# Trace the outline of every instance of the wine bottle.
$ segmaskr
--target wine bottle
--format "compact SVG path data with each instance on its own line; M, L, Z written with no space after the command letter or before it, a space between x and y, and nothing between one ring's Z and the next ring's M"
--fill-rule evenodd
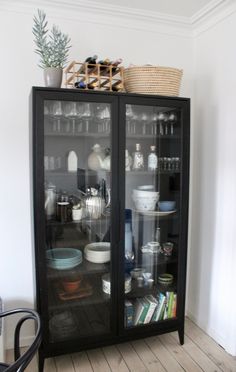
M96 64L96 61L98 57L99 56L95 55L91 57L87 57L85 60L86 63L91 64Z
M82 81L77 81L78 82L75 82L74 86L76 87L74 88L85 89L86 88L86 84Z
M107 68L111 63L110 59L106 58L107 59L101 60L98 62L101 66L100 67L100 71L105 71Z
M88 87L90 89L96 89L98 86L98 81L94 81L90 83L89 82Z
M123 89L123 86L121 82L118 84L116 84L112 86L112 91L119 91Z
M87 66L87 71L90 73L95 69L96 61L98 57L99 56L95 55L91 57L88 57L85 59L85 63L89 64ZM83 66L82 71L80 72L85 73L86 69L85 71L85 66Z
M117 68L117 67L121 62L122 64L123 59L121 58L120 58L116 60L111 62L112 67L112 71L113 73L116 72Z

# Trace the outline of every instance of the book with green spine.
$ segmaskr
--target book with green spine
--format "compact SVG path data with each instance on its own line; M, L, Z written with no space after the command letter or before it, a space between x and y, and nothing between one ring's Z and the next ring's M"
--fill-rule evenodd
M149 304L149 308L147 312L146 316L144 320L144 324L146 324L150 322L151 320L158 303L156 299L151 295L147 295L145 298L146 300Z
M174 296L174 292L169 292L169 297L167 307L167 316L168 320L170 318L172 318L172 312L173 302Z
M153 321L155 322L156 321L160 320L160 318L162 311L164 308L165 302L165 298L166 298L164 294L162 293L160 293L158 297L158 303L153 315L152 320Z
M144 324L144 321L146 317L150 304L145 298L141 298L140 300L142 305L142 311L139 318L137 322L137 324Z
M143 306L141 302L141 299L140 298L136 298L136 300L134 306L134 325L137 325L138 323L138 321L143 310Z

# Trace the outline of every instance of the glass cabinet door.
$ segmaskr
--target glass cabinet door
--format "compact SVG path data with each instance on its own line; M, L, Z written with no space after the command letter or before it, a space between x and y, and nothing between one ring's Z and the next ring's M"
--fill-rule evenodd
M111 138L112 128L112 102L69 101L48 99L44 101L44 184L45 202L44 206L45 228L44 257L46 276L48 311L49 338L51 343L79 338L109 334L113 330L111 321L113 288L112 283L113 271L111 267L111 242L112 238L111 227L111 202L113 195L113 190L111 182L112 146Z
M182 122L180 109L176 107L154 106L135 104L125 104L126 117L125 164L125 188L124 245L124 325L125 329L159 322L176 318L177 314L178 290L178 272L180 241L181 196L182 146L181 130Z

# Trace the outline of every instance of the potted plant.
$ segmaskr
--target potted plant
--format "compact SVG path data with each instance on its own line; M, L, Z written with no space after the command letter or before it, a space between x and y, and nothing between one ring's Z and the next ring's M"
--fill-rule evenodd
M44 69L44 75L45 85L48 87L61 87L63 68L67 62L70 46L70 39L68 35L62 33L57 26L53 25L51 32L48 34L46 15L44 11L38 9L38 15L33 18L34 23L32 31L35 37L35 41L36 47L35 51L40 57L40 62L39 66Z

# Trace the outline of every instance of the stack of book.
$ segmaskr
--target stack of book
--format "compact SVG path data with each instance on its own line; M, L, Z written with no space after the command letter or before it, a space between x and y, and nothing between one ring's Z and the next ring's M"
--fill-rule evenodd
M173 292L168 292L168 291L164 293L160 291L158 298L158 305L153 315L152 320L154 322L171 318L176 317L176 316L177 294Z
M156 298L152 295L148 295L142 298L137 298L134 302L127 300L125 302L125 326L129 327L142 324L147 324L151 322L155 322L176 317L177 294L173 292L167 292L160 292Z

